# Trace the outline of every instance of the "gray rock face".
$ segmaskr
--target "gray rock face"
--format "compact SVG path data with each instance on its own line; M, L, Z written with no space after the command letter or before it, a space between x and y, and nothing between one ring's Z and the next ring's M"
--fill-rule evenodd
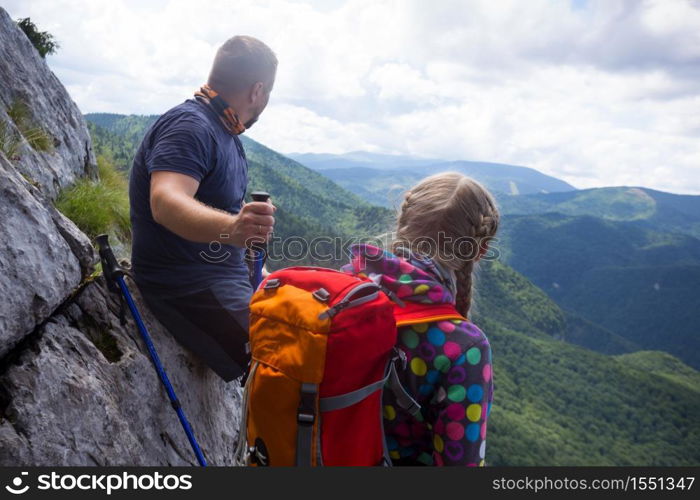
M0 8L0 121L6 123L15 136L21 137L6 111L15 101L20 100L26 103L33 122L38 124L51 135L54 145L54 152L36 152L24 139L14 162L19 171L38 186L51 200L57 196L61 188L72 184L77 178L87 175L94 176L96 171L95 161L88 132L82 114L61 83L51 71L27 38L10 17L6 11Z
M116 297L106 292L102 278L84 286L75 299L54 315L24 342L23 350L6 363L0 381L0 465L198 465L190 445L147 354L142 340L129 313L127 324L122 327L118 318L119 305ZM142 305L141 311L166 370L207 459L213 465L231 465L238 433L241 390L237 382L225 383L193 355L185 352ZM135 300L140 303L137 289L131 285Z
M13 346L53 312L80 284L83 274L81 263L63 234L71 235L71 240L83 260L83 268L87 272L92 256L89 240L74 225L58 214L47 200L42 200L40 194L14 170L13 166L0 152L0 234L2 238L0 245L0 296L4 297L0 304L0 356L6 354Z
M95 175L91 145L83 117L54 75L4 10L0 9L0 121L17 134L5 110L17 98L27 99L32 120L55 137L55 152L36 152L24 141L17 156L9 158L0 150L0 353L0 466L122 465L197 465L194 455L131 317L124 326L120 325L118 298L105 291L103 279L90 280L97 255L86 235L54 208L52 202L61 190L83 175ZM132 284L132 290L165 368L207 458L212 465L231 465L238 434L241 390L236 382L225 383L192 354L182 348L151 315Z
M193 452L149 358L135 324L127 312L127 325L121 326L118 316L119 305L116 296L106 293L103 278L83 286L76 298L55 314L24 342L24 349L0 369L0 429L0 465L197 465ZM242 391L236 381L226 384L192 354L185 352L142 305L141 311L160 357L207 459L212 465L231 465L238 432L238 411ZM140 303L138 291L131 285L135 300Z

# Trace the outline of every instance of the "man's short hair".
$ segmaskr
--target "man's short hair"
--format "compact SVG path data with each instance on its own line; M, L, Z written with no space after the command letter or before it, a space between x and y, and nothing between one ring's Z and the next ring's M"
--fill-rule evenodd
M262 82L266 91L270 91L274 82L278 62L274 52L265 44L252 36L234 36L226 41L217 51L207 83L215 90L233 93L237 93L248 89L257 82Z

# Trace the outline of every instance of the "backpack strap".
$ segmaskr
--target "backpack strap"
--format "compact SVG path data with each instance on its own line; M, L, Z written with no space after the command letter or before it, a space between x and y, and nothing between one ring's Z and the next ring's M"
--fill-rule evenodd
M360 402L373 393L381 389L390 378L391 373L388 373L384 378L354 391L336 396L326 397L320 399L320 411L325 412L342 409L353 405Z
M377 391L382 389L387 382L391 379L392 372L395 361L399 356L395 355L388 360L385 370L385 376L379 380L353 391L335 396L320 398L319 403L320 411L325 412L343 409L358 403Z
M314 424L316 420L316 401L318 393L318 384L304 383L301 385L300 402L298 409L297 420L298 426L297 433L296 466L312 466L312 453Z
M397 405L415 417L416 417L420 414L421 408L420 404L409 394L400 381L396 368L396 364L392 362L389 377L389 387L394 394Z
M320 410L324 412L342 409L353 405L360 402L373 393L383 388L387 381L389 387L395 395L397 403L400 407L415 416L420 412L421 407L409 393L404 388L399 379L396 364L400 361L405 369L406 361L406 357L404 352L395 348L395 354L388 362L384 378L351 392L335 396L321 398L319 402Z

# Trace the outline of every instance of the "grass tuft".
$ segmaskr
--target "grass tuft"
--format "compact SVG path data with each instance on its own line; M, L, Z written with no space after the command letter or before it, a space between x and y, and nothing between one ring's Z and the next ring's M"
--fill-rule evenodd
M26 103L22 100L16 99L7 110L7 114L15 124L17 128L28 143L35 151L44 152L52 152L54 148L53 136L41 127L34 124L32 120L30 111Z
M0 122L0 151L10 160L14 160L18 158L21 140L12 130L8 124L4 122Z
M93 240L97 235L104 233L110 234L122 242L130 241L130 230L129 207L127 180L123 173L119 171L111 161L103 156L97 158L99 177L98 181L85 178L81 179L71 187L61 192L56 203L57 208L70 219L85 233Z

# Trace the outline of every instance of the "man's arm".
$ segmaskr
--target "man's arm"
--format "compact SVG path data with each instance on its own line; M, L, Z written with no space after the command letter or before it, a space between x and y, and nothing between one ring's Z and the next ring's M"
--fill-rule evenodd
M245 248L247 242L261 242L266 241L274 225L274 212L276 208L269 202L253 202L243 205L240 212L236 215L207 206L194 198L200 183L191 176L169 171L155 171L151 173L150 190L150 205L154 220L176 234L187 240L204 243L216 241Z

